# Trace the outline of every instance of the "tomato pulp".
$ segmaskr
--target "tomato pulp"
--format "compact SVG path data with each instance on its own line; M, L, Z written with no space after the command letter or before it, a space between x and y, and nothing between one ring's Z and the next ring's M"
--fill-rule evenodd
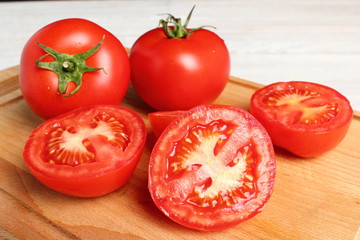
M149 121L152 131L156 138L160 138L159 137L169 124L174 120L186 112L187 111L182 111L178 110L180 111L164 111L152 112L148 114L148 117Z
M128 56L121 42L111 33L93 22L83 19L63 19L50 24L39 30L28 40L22 52L20 65L19 82L23 97L34 112L44 119L50 118L82 106L102 104L120 104L127 91L130 81L130 66ZM51 53L45 52L36 42L52 49ZM55 72L41 67L43 65L50 67L55 67ZM89 50L97 46L98 50L90 54ZM75 93L73 92L78 86L79 88ZM78 60L80 55L83 62ZM71 55L64 58L64 54Z
M291 152L299 156L306 157L312 157L320 155L336 147L342 140L345 136L349 128L353 115L353 111L348 100L345 97L335 90L326 86L314 83L294 81L295 82L280 82L268 85L256 91L251 98L250 111L264 126L271 137L274 144Z
M273 189L276 169L273 148L270 138L261 124L245 110L236 107L213 105L201 105L190 110L170 123L155 145L150 158L149 169L149 187L151 195L156 205L166 216L178 223L187 227L202 230L219 230L231 227L255 215L261 211L271 195Z
M25 145L23 155L25 162L35 177L46 186L64 194L80 197L97 197L113 191L125 184L134 172L144 147L146 136L146 128L142 119L134 112L126 108L115 105L100 105L80 108L46 121L33 131Z

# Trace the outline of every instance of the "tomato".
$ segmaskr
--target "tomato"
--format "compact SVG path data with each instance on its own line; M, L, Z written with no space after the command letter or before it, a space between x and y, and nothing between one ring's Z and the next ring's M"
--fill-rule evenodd
M149 31L142 35L133 45L130 52L131 78L134 89L138 94L148 105L157 110L163 111L178 110L187 110L198 105L210 103L220 95L227 83L230 70L230 59L228 50L223 40L215 33L205 29L186 29L178 23L175 22L179 19L174 18L170 21L176 23L176 27L170 28L165 24L164 28L156 28ZM175 29L186 32L185 36L168 36L165 34Z
M46 121L33 131L26 143L23 153L23 157L30 170L37 179L45 185L52 189L64 194L80 197L97 197L112 192L125 184L134 172L144 147L146 136L146 127L139 115L127 108L116 105L99 105L82 107Z
M244 110L236 107L213 105L201 105L190 110L170 123L155 145L151 154L149 165L149 187L152 198L159 209L168 217L181 225L198 230L219 230L231 227L254 216L262 210L267 202L272 192L274 184L276 167L273 148L270 138L264 128L254 117Z
M179 111L164 111L152 112L148 114L148 117L151 128L156 138L160 138L159 137L168 125L174 120L185 113L187 111L183 111L177 110Z
M312 157L320 155L336 147L346 135L352 119L353 111L348 100L336 90L326 86L309 82L278 82L264 87L256 91L251 98L250 111L264 126L271 137L274 144L295 154L302 157Z
M111 33L93 22L83 19L64 19L50 24L39 30L28 40L22 52L19 77L19 82L22 93L26 101L35 113L45 119L53 117L81 106L101 104L119 104L126 94L130 81L130 66L128 56L121 42Z

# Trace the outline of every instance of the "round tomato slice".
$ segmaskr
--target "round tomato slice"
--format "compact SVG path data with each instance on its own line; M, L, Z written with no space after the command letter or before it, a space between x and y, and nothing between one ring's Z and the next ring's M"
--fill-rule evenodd
M46 121L33 131L25 145L23 156L25 162L35 177L46 186L64 194L80 197L94 197L103 195L113 191L124 185L134 172L142 152L146 138L146 127L140 116L131 110L121 106L101 105L80 108Z
M177 111L164 111L152 112L148 114L148 117L151 129L157 139L159 137L169 124L174 120L186 112L187 111L183 111L179 110Z
M264 126L271 137L274 144L291 152L299 156L306 157L312 157L320 155L336 147L342 140L345 136L352 120L353 112L349 102L345 97L335 90L326 86L309 82L297 82L280 82L269 85L256 91L251 98L250 111Z
M261 124L245 110L236 107L213 105L201 105L190 110L169 124L154 146L150 159L149 168L149 187L152 198L159 209L169 218L182 225L194 229L210 231L228 228L254 216L261 211L272 193L275 177L275 163L273 147L269 136Z

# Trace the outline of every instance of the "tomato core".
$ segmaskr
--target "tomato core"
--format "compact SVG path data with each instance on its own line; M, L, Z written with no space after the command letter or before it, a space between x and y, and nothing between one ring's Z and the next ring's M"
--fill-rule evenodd
M193 191L188 194L186 201L199 207L205 208L209 207L213 208L218 207L223 208L239 202L250 197L255 191L254 174L254 169L256 165L254 150L251 142L238 149L235 157L226 163L223 163L223 156L218 156L226 142L237 126L232 123L219 120L205 125L197 125L192 127L184 138L175 143L172 152L167 159L168 167L167 181L183 178L190 171L198 171L203 168L204 175L201 180L194 186Z
M45 151L47 155L43 160L52 164L75 166L86 163L96 162L96 151L90 139L93 138L103 138L114 146L120 148L123 152L129 143L129 138L125 126L118 120L110 115L105 113L101 113L96 116L88 123L88 127L77 130L73 127L64 125L60 126L57 125L49 132Z
M336 116L339 111L338 103L334 102L325 102L321 94L315 91L303 90L297 88L286 91L275 91L266 98L265 99L267 106L279 109L279 115L281 115L278 119L284 123L296 124L296 123L309 125L316 124L320 124L328 122ZM292 113L290 117L286 117L283 115L287 114Z

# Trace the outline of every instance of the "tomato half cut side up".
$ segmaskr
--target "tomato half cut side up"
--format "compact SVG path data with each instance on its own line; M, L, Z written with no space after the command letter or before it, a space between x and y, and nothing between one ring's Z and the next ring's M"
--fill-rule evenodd
M132 110L116 105L100 105L80 108L46 121L33 131L25 145L23 156L25 162L34 176L46 186L61 193L78 197L96 197L112 192L125 184L132 175L141 156L146 139L146 127L140 116Z
M150 158L149 169L149 189L156 206L169 218L182 225L193 229L209 231L226 229L254 216L261 211L272 193L275 179L275 171L276 167L273 148L270 138L261 124L245 110L236 107L215 105L201 105L190 110L170 123L155 145Z
M185 113L187 111L178 110L176 111L162 111L152 112L148 114L148 117L151 129L156 138L160 138L159 137L169 124L174 120Z
M342 141L346 134L352 121L353 111L348 100L336 90L326 86L309 82L304 82L295 81L291 82L278 82L264 87L256 91L251 98L250 111L263 125L267 130L274 144L291 152L296 155L303 157L315 157L327 152L334 148Z

